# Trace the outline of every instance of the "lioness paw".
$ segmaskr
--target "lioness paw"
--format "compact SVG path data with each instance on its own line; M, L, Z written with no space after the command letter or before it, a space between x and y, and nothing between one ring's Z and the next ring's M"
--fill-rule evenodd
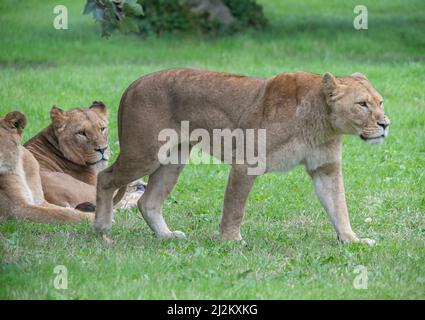
M367 238L363 238L358 241L361 243L362 243L366 244L370 246L372 246L376 244L376 241L372 239Z
M185 234L186 233L184 233L180 231L173 231L172 233L175 238L187 238Z
M107 245L113 244L113 240L111 238L104 234L102 237L102 238L104 242L104 243L109 244Z
M113 223L106 223L100 222L96 220L95 220L93 224L94 229L97 234L106 234L110 231L112 224Z
M95 221L95 217L94 214L88 214L84 216L86 220L87 220L92 223Z
M376 242L375 240L367 238L359 238L356 236L351 236L353 237L345 238L338 238L341 243L345 244L356 243L360 243L365 244L371 246L373 246Z
M241 234L239 233L232 233L230 234L222 233L221 238L222 240L237 241L241 241L243 240Z
M185 234L186 233L184 233L180 231L172 231L170 232L165 234L159 235L161 238L167 239L176 238L185 239L187 238Z

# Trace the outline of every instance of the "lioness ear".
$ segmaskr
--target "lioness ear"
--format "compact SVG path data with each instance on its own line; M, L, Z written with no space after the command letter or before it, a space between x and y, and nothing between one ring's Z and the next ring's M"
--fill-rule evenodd
M364 80L367 80L368 81L367 77L363 74L358 72L354 73L350 76Z
M54 105L51 109L50 114L52 122L57 128L61 127L66 118L66 112L63 110L59 108Z
M18 134L22 134L23 131L27 123L26 115L18 111L8 113L5 117L5 122L9 125L11 129L17 130Z
M104 103L100 101L93 101L91 106L88 108L93 109L98 112L102 115L106 117L107 117L107 109Z
M328 99L334 95L335 90L337 87L337 83L336 78L330 73L328 72L324 74L322 78L322 87L324 92Z

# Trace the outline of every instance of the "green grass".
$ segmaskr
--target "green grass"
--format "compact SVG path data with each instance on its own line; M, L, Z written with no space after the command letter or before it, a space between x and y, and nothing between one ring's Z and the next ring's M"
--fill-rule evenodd
M424 179L425 157L425 22L423 1L362 1L369 8L369 31L357 31L352 28L353 10L358 1L331 1L261 0L272 25L265 33L251 31L241 35L216 39L177 35L142 40L135 36L114 35L110 40L101 39L91 17L81 15L85 1L62 1L69 9L69 31L56 31L52 26L54 1L0 2L0 115L18 109L27 113L30 122L25 134L26 140L49 123L49 109L54 104L65 107L86 106L93 100L103 100L110 108L111 143L116 157L116 112L122 92L133 80L146 73L177 66L190 66L257 76L270 76L281 72L303 70L320 73L330 71L337 75L346 75L358 71L366 74L386 100L385 106L392 123L389 137L382 146L369 146L353 136L344 138L344 171L349 210L354 230L361 236L379 240L375 247L356 245L341 246L336 243L335 233L313 192L311 182L300 167L287 174L270 174L258 178L250 197L242 232L247 244L219 242L218 226L228 171L226 166L187 166L164 208L165 216L172 228L186 232L190 240L160 240L155 237L136 211L119 212L111 233L115 244L107 245L97 238L89 224L69 225L39 225L27 222L9 221L0 223L0 299L36 299L137 298L146 299L221 298L262 299L301 298L349 299L370 298L425 298L425 184ZM65 265L69 270L68 290L58 290L53 287L55 265ZM357 264L368 267L368 290L355 290L353 284Z

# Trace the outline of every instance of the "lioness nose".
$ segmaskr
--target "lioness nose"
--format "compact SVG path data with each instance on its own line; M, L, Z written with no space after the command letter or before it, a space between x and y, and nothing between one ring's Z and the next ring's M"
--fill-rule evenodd
M389 123L385 121L379 121L376 123L384 129L386 129L389 125Z
M103 155L105 151L108 147L103 147L105 148L98 148L94 150L97 151L101 153Z

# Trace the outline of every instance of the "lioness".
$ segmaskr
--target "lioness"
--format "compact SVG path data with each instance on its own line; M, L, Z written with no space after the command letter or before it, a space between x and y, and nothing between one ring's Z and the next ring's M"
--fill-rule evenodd
M79 221L83 219L93 220L94 215L71 209L67 209L50 204L44 199L39 170L39 166L33 155L20 144L22 133L27 121L25 115L16 111L7 114L4 118L0 118L0 216L8 218L27 218L36 222L56 222Z
M40 164L41 176L45 198L51 203L65 207L73 207L86 211L94 211L96 198L96 178L99 171L107 167L109 157L107 109L103 102L94 101L89 108L76 108L66 111L53 106L50 113L52 121L50 125L28 141L24 146L33 154ZM130 207L135 206L134 196L141 196L139 190L145 186L141 182L136 182L126 195L125 199L117 207Z
M51 203L65 207L74 207L83 203L95 205L96 193L95 188L97 173L106 167L109 156L107 133L108 127L106 106L101 102L94 101L88 109L77 108L65 111L55 106L52 107L50 114L52 121L50 125L32 138L24 145L35 157L40 165L40 172L45 198ZM81 208L90 212L92 208Z
M121 100L118 117L119 138L121 150L117 162L99 174L97 188L97 208L94 226L97 231L105 233L111 228L112 196L115 190L144 175L149 175L149 182L145 194L138 202L138 206L145 220L153 231L160 237L184 237L183 232L170 230L165 222L161 212L163 203L175 184L185 164L163 165L158 159L158 153L163 143L158 136L162 129L169 128L179 131L181 121L189 121L191 133L196 128L206 129L212 135L213 129L266 129L266 171L288 170L301 163L312 178L316 193L328 214L340 241L373 244L372 239L359 239L351 228L346 204L341 167L341 135L353 134L370 143L381 143L388 134L389 119L384 114L382 97L372 86L365 76L357 73L347 77L335 77L328 72L322 76L304 72L284 73L271 78L255 78L207 71L187 69L173 69L144 76L133 83L125 92ZM222 239L241 240L240 228L247 198L256 176L247 174L248 164L233 163L224 200L223 214L220 226Z

